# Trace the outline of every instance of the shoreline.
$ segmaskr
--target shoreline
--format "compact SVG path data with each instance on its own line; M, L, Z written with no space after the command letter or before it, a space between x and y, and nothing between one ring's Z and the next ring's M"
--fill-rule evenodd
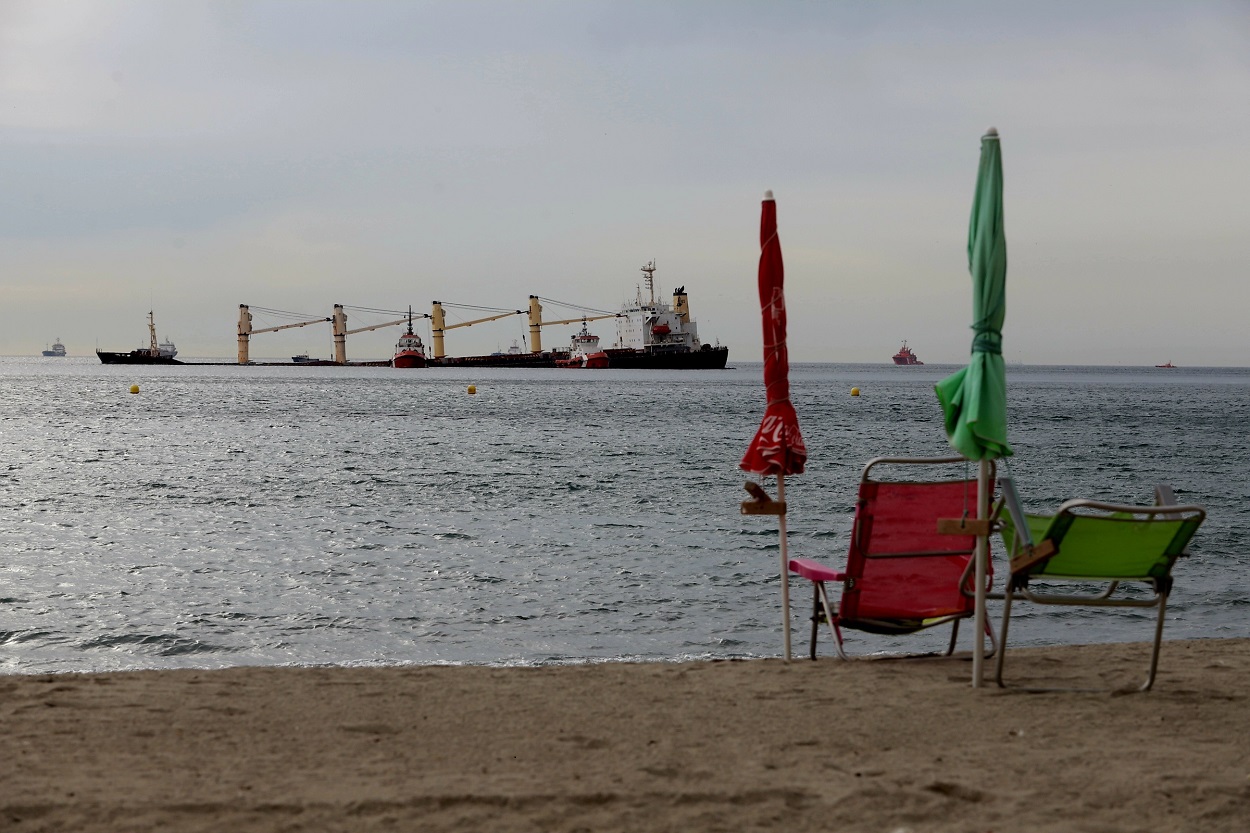
M0 831L285 830L822 830L1241 831L1250 811L1250 638L1165 641L1153 693L1025 693L1018 689L970 688L968 659L760 660L592 664L506 668L485 666L275 667L0 676L0 737L4 737ZM1006 669L1009 683L1112 686L1141 682L1149 651L1143 643L1012 649Z

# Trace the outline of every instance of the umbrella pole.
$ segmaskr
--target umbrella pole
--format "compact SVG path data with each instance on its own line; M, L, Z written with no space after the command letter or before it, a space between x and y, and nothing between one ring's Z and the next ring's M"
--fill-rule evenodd
M791 660L791 636L789 600L787 527L785 510L779 515L780 557L780 569L783 610L784 656L786 662ZM785 507L785 498L784 475L778 473L778 501Z
M984 639L986 623L986 575L988 571L988 534L978 534L977 539L975 557L975 629L973 653L973 670L972 687L981 688L983 679ZM989 514L989 461L982 458L979 462L977 497L977 519L986 520Z

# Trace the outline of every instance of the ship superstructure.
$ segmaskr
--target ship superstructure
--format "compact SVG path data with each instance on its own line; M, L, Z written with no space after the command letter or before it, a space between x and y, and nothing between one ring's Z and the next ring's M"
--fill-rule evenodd
M663 367L724 368L729 348L700 342L696 323L691 316L687 293L683 286L674 290L671 305L655 298L654 280L655 264L653 260L640 269L644 275L643 286L638 287L634 302L625 304L617 321L617 339L607 350L610 367Z

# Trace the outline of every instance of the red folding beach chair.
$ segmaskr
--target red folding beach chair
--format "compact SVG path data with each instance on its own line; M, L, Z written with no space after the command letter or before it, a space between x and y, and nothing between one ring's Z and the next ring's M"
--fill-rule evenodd
M956 458L876 458L863 469L846 567L842 572L813 560L798 558L789 560L790 571L814 582L811 657L815 661L820 622L830 624L839 657L848 658L843 647L842 628L881 634L907 634L938 625L954 623L947 655L954 653L960 619L974 616L975 535L939 532L939 522L976 519L977 487L975 472L966 459ZM836 610L830 605L826 583L841 582L842 596ZM994 636L987 623L986 631L993 647ZM994 488L992 475L989 487L991 496Z

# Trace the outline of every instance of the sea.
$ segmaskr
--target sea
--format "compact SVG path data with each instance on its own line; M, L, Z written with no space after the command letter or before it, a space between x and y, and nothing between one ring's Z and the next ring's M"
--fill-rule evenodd
M0 673L22 674L257 665L541 664L776 657L784 650L778 518L739 514L746 474L737 467L765 409L761 364L731 360L721 371L213 366L136 367L100 365L95 358L0 358L0 512ZM1202 504L1209 515L1175 574L1165 638L1250 637L1250 369L1012 366L1008 367L1010 466L1028 509L1046 510L1071 497L1150 503L1155 483L1171 485L1181 502ZM789 553L841 566L845 557L858 477L874 456L927 456L948 454L933 385L957 367L795 363L791 391L809 453L806 471L785 481ZM1012 626L1013 644L1039 645L1150 639L1150 612L1027 607ZM847 633L849 650L868 654L941 648L944 630L896 638ZM806 655L812 590L796 579L791 587L794 655Z

